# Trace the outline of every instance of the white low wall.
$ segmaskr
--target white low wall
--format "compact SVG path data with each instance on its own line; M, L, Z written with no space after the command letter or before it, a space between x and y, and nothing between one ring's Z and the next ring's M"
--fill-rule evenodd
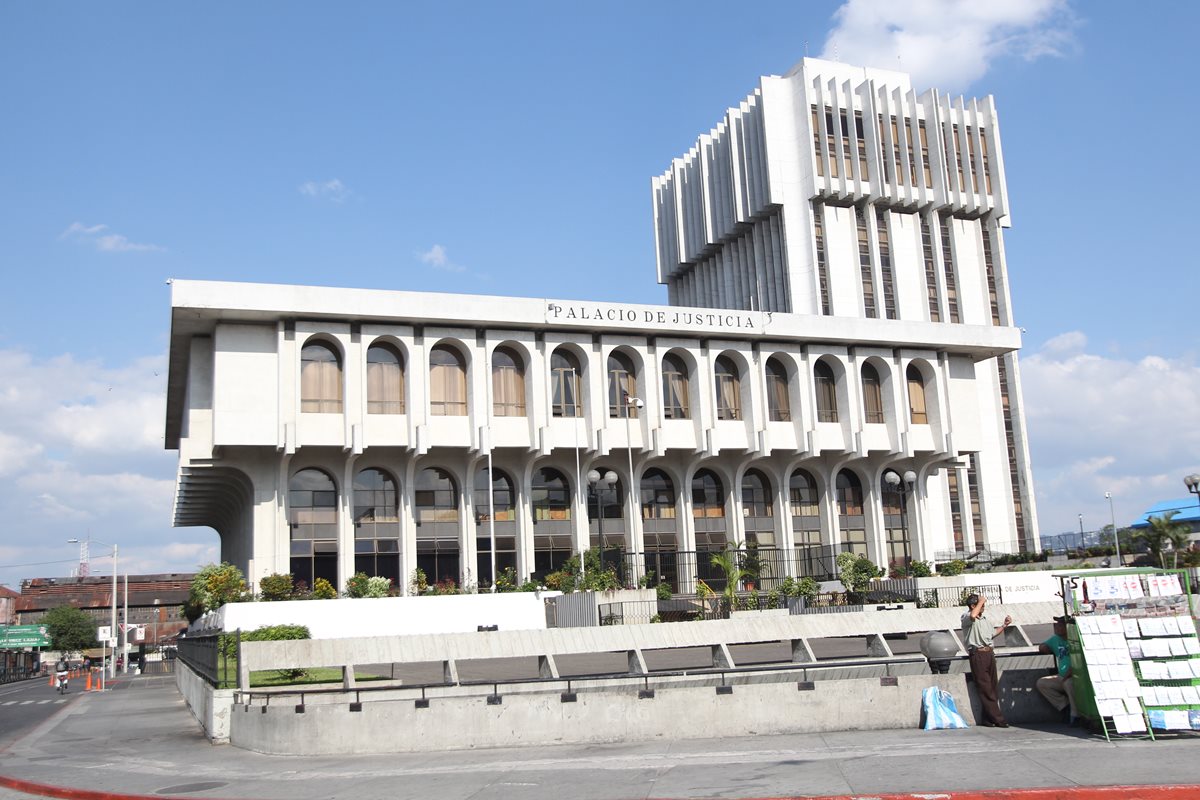
M214 743L227 743L230 738L230 713L233 703L233 690L229 689L218 690L209 685L204 679L192 671L182 660L178 660L174 667L177 687L193 715L201 725L207 737Z
M232 603L202 617L188 629L192 634L213 631L254 630L264 626L282 624L300 624L308 626L313 639L389 636L437 633L475 632L479 626L497 626L498 630L542 630L547 628L545 599L561 594L557 592L517 592L513 593L326 600Z

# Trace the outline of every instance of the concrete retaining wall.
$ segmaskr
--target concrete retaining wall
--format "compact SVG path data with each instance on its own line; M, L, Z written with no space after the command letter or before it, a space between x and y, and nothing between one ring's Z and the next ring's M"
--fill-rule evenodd
M935 684L951 692L968 724L974 725L979 703L963 674L900 676L890 686L874 678L814 682L812 690L799 690L795 675L759 675L750 682L731 679L732 693L718 694L713 683L686 679L656 689L652 698L640 698L638 683L577 691L577 702L563 702L558 691L516 691L504 693L499 704L489 704L483 695L434 698L428 708L417 708L413 698L362 702L360 711L351 711L348 702L305 705L304 713L296 712L295 699L278 698L268 705L236 706L231 716L230 741L236 746L264 753L306 755L437 751L521 745L631 741L920 727L922 689ZM1008 670L1001 677L1001 698L1011 722L1028 722L1054 718L1049 706L1033 698L1032 681L1049 670Z
M216 690L183 662L177 660L174 671L178 688L192 714L201 725L207 737L215 743L224 743L230 741L230 712L233 705L234 690Z

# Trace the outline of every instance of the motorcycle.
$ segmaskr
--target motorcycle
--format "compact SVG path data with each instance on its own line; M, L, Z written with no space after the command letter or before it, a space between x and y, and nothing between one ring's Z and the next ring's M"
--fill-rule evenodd
M60 694L64 694L67 692L68 684L68 676L66 672L57 674L57 689Z

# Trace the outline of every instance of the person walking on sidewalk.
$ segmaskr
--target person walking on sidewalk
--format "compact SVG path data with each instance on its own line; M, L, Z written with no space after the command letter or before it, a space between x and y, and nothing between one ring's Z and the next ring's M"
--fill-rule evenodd
M993 638L1003 632L1011 623L1011 616L1006 616L1002 624L996 627L985 615L986 597L973 593L967 599L966 604L969 610L963 614L961 622L963 637L966 643L971 671L983 708L983 726L1005 728L1009 727L999 706L997 695L997 673L992 643Z
M1055 674L1041 677L1036 682L1036 689L1053 707L1061 713L1064 723L1074 724L1077 715L1073 695L1071 665L1067 637L1067 616L1054 617L1053 635L1039 645L1039 653L1055 655L1057 669Z

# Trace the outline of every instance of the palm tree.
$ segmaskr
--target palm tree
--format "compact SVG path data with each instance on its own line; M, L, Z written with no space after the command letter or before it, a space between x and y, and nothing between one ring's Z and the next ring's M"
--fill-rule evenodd
M725 550L712 554L710 564L723 573L725 580L723 605L727 613L734 608L737 589L742 579L749 574L741 565L740 544L734 543Z
M1186 523L1172 521L1179 512L1171 509L1160 516L1148 517L1149 527L1135 532L1134 537L1144 542L1149 550L1153 561L1157 560L1165 570L1165 550L1169 547L1173 552L1173 566L1177 564L1177 552L1186 548L1189 540L1190 528Z

